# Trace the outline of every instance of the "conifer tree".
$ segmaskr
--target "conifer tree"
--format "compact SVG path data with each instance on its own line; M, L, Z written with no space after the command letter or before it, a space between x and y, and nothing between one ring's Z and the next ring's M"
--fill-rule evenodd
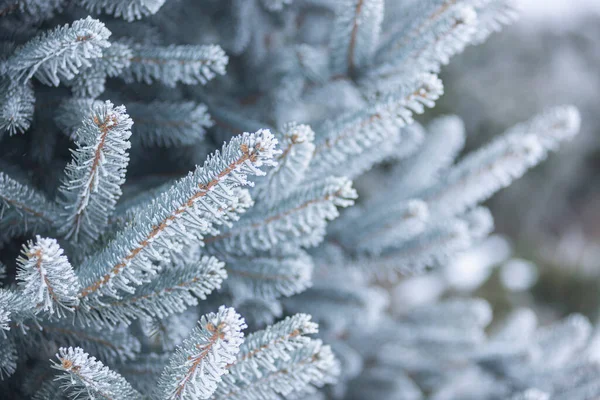
M388 313L388 294L379 284L438 267L485 238L493 229L493 217L481 203L525 173L579 131L579 113L572 105L552 108L515 127L482 148L459 157L466 134L458 116L442 116L424 126L414 120L444 94L438 71L455 55L515 20L517 12L509 0L428 0L422 1L332 0L7 0L0 3L0 260L0 398L22 399L324 399L465 399L587 399L600 396L599 366L577 355L589 346L591 324L580 314L541 328L530 310L515 311L492 335L485 330L492 318L490 306L480 298L452 299L412 309L400 318ZM365 193L357 190L352 182L384 164L389 168ZM12 249L24 245L20 256Z

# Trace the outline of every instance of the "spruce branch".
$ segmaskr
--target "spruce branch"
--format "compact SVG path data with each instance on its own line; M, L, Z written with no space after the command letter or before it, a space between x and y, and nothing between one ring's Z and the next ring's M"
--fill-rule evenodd
M453 256L462 251L466 250L489 234L493 227L493 219L489 211L484 208L476 208L462 218L450 219L438 224L433 224L418 235L407 240L396 242L392 242L386 247L378 250L374 256L360 255L353 265L364 269L375 276L385 280L397 281L397 273L404 274L412 274L421 272L427 267L435 267L446 262Z
M286 358L281 358L274 361L271 368L262 369L254 375L246 374L244 380L233 380L227 375L215 394L211 399L220 400L255 400L288 398L311 393L326 384L334 382L340 372L340 367L329 346L323 345L320 340L311 340L304 345L291 352Z
M395 24L386 35L379 48L376 55L376 63L378 64L383 61L391 54L402 51L408 44L415 40L420 36L426 34L434 24L446 18L448 14L454 11L457 4L457 0L434 0L432 1L422 2L409 8L400 7L402 10L406 24ZM479 0L463 2L457 6L474 6L474 3L479 4Z
M11 318L11 313L13 305L13 300L14 300L12 291L5 289L0 288L0 339L6 339L7 335L11 328L10 326Z
M38 18L44 19L52 17L55 13L58 10L63 6L64 0L7 0L2 2L0 9L0 18L18 12L25 13L37 19Z
M11 135L24 132L29 129L33 118L35 98L32 85L29 83L22 84L13 82L7 79L0 79L0 132L7 132Z
M19 323L26 334L20 335L19 341L31 356L37 356L34 352L40 342L52 343L58 346L74 346L78 345L85 346L87 352L109 363L126 361L136 359L141 350L141 343L132 332L122 328L110 330L102 329L94 329L87 327L80 327L70 323L65 319L57 321L39 320L29 320Z
M15 343L11 340L7 338L2 338L0 335L0 381L3 381L7 378L14 374L17 369L18 352ZM0 327L1 330L1 324Z
M286 243L306 247L316 246L324 238L327 221L335 219L339 214L336 206L347 207L352 205L357 195L348 179L331 177L312 184L306 184L293 191L276 206L265 210L250 211L231 227L222 230L220 234L204 239L208 250L217 254L253 255L259 251L270 250L280 244Z
M430 221L429 211L426 203L418 199L413 199L381 208L374 208L368 207L362 210L362 213L357 213L356 218L346 218L342 223L335 227L336 237L350 253L375 255L396 244L413 238L424 232ZM365 219L364 215L369 215Z
M399 129L413 122L413 113L421 114L426 107L432 107L443 91L441 81L434 75L425 74L420 76L397 92L393 94L389 94L379 99L365 110L351 112L323 124L316 130L318 134L311 166L307 174L307 179L314 179L318 177L334 173L341 164L359 157L366 148L385 143L388 138L397 134Z
M365 146L359 159L354 157L348 159L343 163L339 164L338 168L344 172L344 176L353 179L370 170L381 163L390 162L398 162L410 156L414 153L418 151L424 140L424 130L417 122L411 124L399 129L395 133L391 131L383 143L374 142L369 146Z
M223 263L212 257L205 256L195 262L190 259L184 267L167 269L151 282L140 287L133 293L126 293L118 299L104 300L102 304L88 311L83 310L76 317L87 324L115 326L120 323L130 324L132 320L142 317L163 319L172 314L183 312L189 307L197 305L198 299L205 300L207 295L216 289L220 288L223 281L227 276Z
M471 0L478 16L477 29L472 41L473 44L482 44L492 33L501 31L504 26L512 24L517 20L519 15L518 10L518 4L513 0Z
M311 321L311 316L306 314L295 314L263 330L255 332L249 335L241 346L235 363L229 366L230 377L224 378L229 381L251 381L253 377L260 378L264 372L276 370L275 363L279 360L289 360L291 352L308 345L311 339L305 336L318 332L318 325Z
M67 238L74 241L89 244L96 240L108 225L108 221L121 194L121 186L125 180L125 173L129 160L128 151L131 145L129 139L133 122L126 113L125 106L114 107L112 103L108 101L93 108L83 121L82 125L76 132L77 149L73 153L73 160L67 166L65 172L66 176L59 190L61 196L59 200L63 222L58 231Z
M353 74L369 63L378 44L384 13L384 0L345 0L338 2L335 20L333 24L330 46L332 50L331 67L333 74Z
M85 98L69 98L61 102L54 117L54 121L59 129L68 137L72 140L75 141L77 137L77 131L82 128L86 120L89 119L92 114L94 109L103 106L104 102L100 100L95 100L92 98L87 97Z
M302 250L288 254L266 254L255 257L234 257L224 258L229 276L226 283L236 298L243 298L249 296L269 300L284 296L288 297L301 292L312 285L313 262L310 256Z
M277 158L278 165L269 171L265 177L257 179L255 188L252 191L252 197L257 201L261 201L273 205L280 199L293 190L303 179L305 173L309 166L314 150L314 133L309 126L293 123L289 123L282 128L281 133L276 134L282 152Z
M125 105L128 113L135 122L132 128L131 142L138 143L146 147L180 147L196 144L204 138L206 130L214 125L210 117L206 106L195 102L174 102L154 101L150 103L129 102ZM74 140L78 128L82 125L82 122L93 108L103 103L89 98L74 98L64 101L59 107L55 120L61 131Z
M195 102L170 102L154 101L148 104L135 102L127 104L128 110L135 122L133 139L147 146L176 147L194 145L203 139L207 129L214 125L210 117L206 106Z
M110 47L104 49L101 57L90 59L88 67L83 67L80 71L72 80L65 82L72 90L75 97L84 98L90 97L95 98L104 93L106 81L108 77L116 77L120 75L124 69L129 67L132 56L132 52L128 45L121 43L111 43Z
M90 67L90 59L100 57L104 48L109 47L108 37L110 33L101 22L88 17L84 19L75 21L72 26L66 25L40 35L17 49L7 61L7 72L14 80L27 81L34 76L44 84L57 87L62 80L71 80L80 71L81 67Z
M394 81L402 81L404 77L424 72L438 73L442 65L447 65L451 57L463 51L465 47L471 43L477 26L477 14L473 8L462 4L458 4L448 8L432 22L427 31L417 36L406 38L402 36L382 48L382 53L386 57L379 66L369 71L362 85L375 87L389 85L390 78ZM378 83L378 79L384 82Z
M67 400L68 398L61 388L59 382L52 380L47 380L43 382L35 392L31 398L33 400Z
M65 311L73 311L79 302L77 296L80 285L71 265L58 243L53 239L42 238L37 236L35 242L31 241L23 248L21 257L17 260L18 264L17 277L19 286L22 290L22 295L30 302L31 308L55 314L59 317L65 316Z
M185 338L187 338L192 330L196 326L198 312L196 307L192 307L179 314L173 314L161 319L147 317L140 319L140 327L146 337L147 343L164 351L171 351L181 344ZM162 372L162 367L157 373ZM166 365L166 361L162 366Z
M219 75L223 75L229 59L222 48L217 45L186 45L162 47L136 45L132 47L133 53L130 66L124 69L123 76L126 82L142 82L150 84L156 81L173 88L178 82L188 85L205 84Z
M242 192L234 190L240 186L252 184L247 179L249 175L264 175L261 167L275 165L272 159L277 153L274 146L278 143L270 132L262 130L254 134L248 133L235 137L218 152L210 156L202 167L197 167L195 172L178 181L149 205L143 208L134 223L120 231L105 249L84 262L80 269L80 278L84 288L80 294L84 301L84 305L92 298L105 295L115 296L120 291L132 293L134 287L148 281L156 271L156 265L151 261L165 259L165 251L170 251L176 241L201 239L205 234L216 231L214 226L228 223L235 218L240 205L243 210L247 205L239 204L240 200L247 202L247 198L241 196Z
M55 203L49 201L42 193L35 189L10 177L7 173L0 172L0 228L0 237L2 241L37 228L47 229L55 224L58 213L58 209Z
M162 372L169 361L170 354L166 353L149 353L139 355L136 359L124 364L118 366L118 370L131 384L138 391L149 398L156 398L155 390L157 382L160 378Z
M389 202L390 198L400 200L419 192L436 183L443 171L452 166L456 157L463 148L466 136L465 127L461 119L456 116L445 116L436 118L427 127L428 134L419 152L402 162L392 171L389 181L394 182L394 186L403 190L386 191L385 199L380 197L378 201L371 201L369 206L376 210L385 202Z
M560 142L572 139L579 132L580 122L580 115L574 107L565 106L550 109L526 122L516 126L488 145L467 156L445 174L438 184L418 195L428 203L431 213L437 216L450 216L458 214L487 199L497 191L507 186L514 180L521 177L527 170L546 158L549 151L557 148Z
M159 390L164 399L208 399L216 391L222 375L227 373L227 366L236 361L236 356L243 341L243 335L242 331L246 326L245 322L234 309L221 306L217 313L212 313L202 316L197 326L171 359L164 371L159 381Z
M84 350L78 347L74 348L71 347L67 348L60 348L56 356L59 362L51 361L51 367L62 373L56 377L62 384L63 390L72 398L77 398L83 396L93 399L97 398L109 400L129 400L142 399L141 394L132 388L130 384L119 374L111 370L100 361L94 357L90 357Z
M118 18L122 18L127 21L132 22L157 13L166 0L77 0L81 5L91 12L98 13L102 13L103 12Z

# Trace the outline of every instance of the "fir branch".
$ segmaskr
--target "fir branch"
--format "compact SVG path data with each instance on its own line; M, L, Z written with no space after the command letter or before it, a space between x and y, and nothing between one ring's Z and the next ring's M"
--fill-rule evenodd
M6 79L0 79L0 137L2 132L6 131L11 135L24 132L29 129L33 118L35 98L32 85L28 83L23 84L12 82Z
M6 0L0 7L0 18L17 12L25 13L36 18L46 19L52 17L56 11L61 9L65 0Z
M205 84L219 75L225 74L225 68L229 59L220 46L214 45L204 45L200 46L188 45L161 47L156 47L140 45L132 46L133 54L129 68L125 69L122 75L126 82L143 82L149 84L158 81L169 87L173 87L179 82L188 85Z
M388 295L379 287L368 287L368 276L362 274L360 283L352 280L357 276L352 273L352 264L343 265L338 274L334 274L325 278L312 287L303 292L291 297L282 299L283 305L287 313L309 313L322 329L322 335L326 335L331 337L342 336L354 327L358 319L366 325L372 326L378 322L382 312L388 305Z
M372 169L379 164L386 162L400 161L416 152L422 144L425 135L424 130L418 123L415 122L397 130L396 132L390 131L388 137L382 142L374 142L364 147L359 158L353 157L349 158L344 162L339 164L337 168L341 171L344 171L344 176L353 179Z
M299 125L295 123L290 123L283 126L282 133L275 135L278 139L282 152L277 159L278 165L269 171L265 177L257 179L255 188L252 191L253 199L273 205L297 186L303 180L305 171L308 169L314 150L314 133L310 127L306 125Z
M359 157L365 149L385 142L387 138L396 134L397 130L413 122L412 113L422 113L425 107L432 107L443 91L441 82L436 76L427 74L421 76L394 94L388 95L380 99L366 110L352 112L323 124L316 132L321 134L317 136L316 146L311 167L307 173L307 179L313 179L335 172L340 164Z
M404 10L403 19L407 24L397 24L386 36L379 47L376 56L377 65L394 52L401 51L406 45L420 36L427 33L433 24L445 18L448 12L452 12L458 1L456 0L434 0L422 2ZM475 3L480 0L474 0ZM466 6L471 5L470 2Z
M74 141L77 139L77 131L83 127L86 120L90 119L94 109L103 106L104 102L100 100L95 100L92 98L80 98L72 97L61 102L54 117L54 121L60 130L68 137Z
M417 199L413 199L395 204L389 204L382 208L367 207L354 218L347 218L336 227L337 237L347 251L354 254L366 254L375 255L379 254L387 248L415 237L424 232L429 223L429 211L426 203Z
M11 328L10 326L11 320L11 314L13 303L13 292L9 290L0 288L0 339L6 339L7 335Z
M246 374L246 380L233 381L227 376L211 399L220 400L272 400L279 399L283 397L288 398L313 392L318 388L328 383L333 383L340 372L340 367L329 346L324 346L320 340L312 340L290 353L288 357L274 361L271 369L260 370L259 374L252 376Z
M147 341L150 346L155 347L164 351L171 351L181 344L185 338L187 338L196 324L197 320L198 311L196 307L192 307L179 314L173 314L161 319L155 318L150 318L146 317L139 320L142 331L146 337ZM159 375L163 368L159 371Z
M478 16L477 29L472 41L473 44L482 44L492 33L501 31L505 25L509 25L515 22L518 18L518 8L517 3L513 0L471 0Z
M122 18L127 21L132 22L157 13L165 2L167 0L77 0L81 5L91 12L98 13L102 13L103 12L118 18Z
M370 71L363 86L386 86L385 80L382 84L375 81L391 77L398 82L402 77L424 72L438 73L441 65L446 65L452 56L462 52L467 45L471 42L477 26L477 14L473 8L461 4L450 7L429 26L427 31L420 35L408 39L401 38L397 40L403 44L398 51L393 50L399 44L385 46L386 59L381 62L380 66Z
M279 360L288 360L292 352L307 345L311 340L303 335L318 333L318 325L311 321L311 315L301 314L295 314L263 330L255 332L249 335L241 346L236 362L229 367L230 376L225 378L228 381L238 381L247 382L252 380L252 375L259 379L262 375L261 371L270 370L276 370L275 362Z
M68 399L67 395L63 391L60 386L60 383L53 380L48 380L43 382L35 392L31 398L33 400L64 400Z
M109 219L121 194L121 186L125 180L125 174L129 158L127 151L130 147L129 139L133 122L128 116L124 107L113 107L112 103L108 101L93 108L91 113L84 119L83 124L76 132L77 148L73 153L73 159L64 172L66 176L59 190L61 196L59 203L62 209L61 216L64 221L59 230L62 235L74 241L89 244L98 238L108 224Z
M0 381L2 381L14 374L17 368L17 364L18 356L17 349L14 342L8 338L4 338L0 337Z
M80 286L77 278L67 258L55 239L48 239L37 236L35 242L31 241L23 248L21 257L17 260L18 264L17 275L18 283L22 290L22 295L30 302L31 308L48 312L52 315L56 313L58 317L64 316L66 311L72 311L79 303L77 296Z
M450 216L458 214L487 199L497 191L509 185L513 180L521 177L527 170L546 158L548 151L556 149L561 141L569 140L578 133L580 125L580 116L575 108L566 106L550 109L527 122L516 126L488 145L467 156L444 175L438 184L418 195L427 202L432 214L438 216Z
M193 102L170 102L154 101L148 104L140 103L128 103L127 108L135 122L133 139L139 141L145 146L176 147L193 145L201 141L204 137L207 129L213 126L206 106Z
M248 175L265 175L259 168L274 165L272 158L278 153L275 149L276 141L269 131L260 131L254 134L246 133L232 139L230 143L223 146L221 153L217 152L208 158L203 167L197 167L195 172L180 180L141 211L138 219L130 226L125 227L105 249L87 260L81 267L79 275L84 288L79 295L87 302L87 298L108 295L114 296L118 291L133 292L132 287L149 280L156 267L150 260L165 258L161 251L169 250L173 245L173 235L178 240L197 240L207 233L215 230L213 225L226 223L236 216L240 192L233 190L241 185L251 185L247 179Z
M334 74L353 74L359 69L365 66L371 60L378 43L384 14L384 0L345 0L339 2L336 11L336 18L333 24L330 46L332 53L331 67Z
M214 290L220 288L223 281L227 276L223 263L212 257L205 256L196 262L188 261L186 266L161 272L160 277L147 284L140 287L132 294L126 294L117 299L106 300L100 305L95 307L87 312L83 310L76 317L87 324L115 326L120 323L130 324L132 320L142 317L147 317L163 319L172 314L185 311L188 307L198 305L198 298L203 300Z
M457 298L455 299L449 299L433 304L428 304L417 307L402 315L402 324L407 323L422 326L438 327L451 326L461 329L470 329L474 327L478 329L482 329L488 326L492 320L492 307L484 300L476 298L469 298L465 299Z
M21 183L0 171L0 219L2 222L10 220L14 213L22 217L19 223L26 231L28 223L34 227L38 225L45 226L49 226L55 223L57 212L57 208L55 204L50 202L45 196L36 190L28 186Z
M135 122L132 128L131 141L149 147L159 146L164 147L178 147L196 144L204 138L206 130L214 125L205 105L193 102L172 102L154 101L149 103L130 102L126 104L127 112ZM76 137L76 131L93 108L103 103L89 98L73 98L63 102L59 107L55 120L60 129L72 139Z
M315 246L322 241L327 223L339 215L336 206L345 207L352 205L357 195L349 180L342 178L335 178L331 177L319 182L302 186L292 192L276 206L264 211L249 212L230 228L224 229L220 234L204 239L209 251L219 254L253 255L258 251L268 250L275 247L280 243L293 244L305 247Z
M246 298L240 302L237 306L238 311L243 314L246 322L253 331L264 327L274 323L276 319L280 318L283 314L283 310L280 302L272 299L266 300L258 298Z
M229 277L226 282L228 286L236 298L243 298L249 296L253 298L274 299L283 296L287 297L301 292L312 285L313 263L311 257L304 252L300 251L289 254L263 255L251 258L245 257L230 257L225 259Z
M467 249L491 232L493 225L493 220L488 210L483 208L477 208L462 219L452 219L439 224L431 226L418 236L398 243L391 242L386 248L380 249L375 257L359 256L353 266L361 268L380 278L393 281L397 280L397 274L414 274L422 271L427 267L434 267L442 264L458 253Z
M14 288L0 289L0 338L8 336L9 332L14 339L13 328L19 328L21 333L26 334L28 329L26 324L29 322L36 324L36 327L39 327L39 320L38 315L39 311L35 306L31 298L23 295L23 291L18 288Z
M535 344L544 355L544 365L549 368L560 368L568 364L572 356L576 355L586 347L589 338L593 331L593 327L587 318L579 314L573 314L561 321L555 323L549 326L538 329L534 337Z
M223 374L227 373L227 366L236 361L236 356L243 341L243 333L240 331L246 327L244 321L234 309L221 306L218 313L210 313L201 317L198 325L171 359L169 364L165 369L159 381L159 389L165 399L208 399L215 392Z
M88 67L90 64L89 59L100 57L103 49L111 46L107 39L111 34L101 22L88 17L84 19L76 21L70 26L66 25L40 35L19 48L14 53L7 61L7 72L14 80L27 81L34 76L44 84L57 87L61 80L71 80L79 71L82 66Z
M232 28L234 33L231 39L228 48L230 48L233 54L239 55L245 51L251 42L253 35L253 29L252 22L256 19L255 16L258 11L255 0L232 0L232 16L233 24Z
M147 353L139 356L134 360L122 365L118 365L118 370L132 385L136 390L150 398L155 398L156 384L160 378L162 372L169 362L170 354L166 353Z
M82 396L86 396L93 399L97 398L109 400L113 399L126 400L133 400L142 398L139 392L133 389L129 383L119 374L111 370L95 357L91 357L80 348L70 348L60 348L56 356L60 362L52 361L51 367L61 372L57 377L58 380L63 382L62 387L64 391L68 393L70 397L75 398Z
M392 172L388 181L393 182L397 190L386 191L385 198L380 198L378 202L371 201L369 206L376 209L384 203L388 203L392 200L406 199L407 196L411 196L436 183L441 173L451 167L456 157L464 146L466 134L464 124L461 119L456 116L445 116L436 118L427 127L428 134L422 147L419 152L396 167Z
M88 67L82 67L81 71L71 80L66 82L72 89L74 96L84 98L89 97L96 98L104 92L107 77L114 77L119 76L124 69L129 67L133 55L128 45L121 43L111 43L110 47L104 49L101 57L90 59Z
M83 345L89 353L109 363L118 361L123 362L137 358L141 350L141 343L130 331L121 328L112 330L84 328L68 323L64 320L57 321L37 320L21 322L22 329L26 330L26 334L19 337L22 347L26 348L31 356L36 356L35 350L40 343L51 343L61 347Z

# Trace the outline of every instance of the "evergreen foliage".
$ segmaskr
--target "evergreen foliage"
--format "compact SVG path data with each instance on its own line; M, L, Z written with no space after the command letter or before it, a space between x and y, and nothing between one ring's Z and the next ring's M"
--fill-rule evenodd
M548 327L538 327L532 312L524 309L509 317L494 334L485 330L492 319L491 307L482 299L452 299L413 308L400 317L389 314L389 285L402 276L435 269L482 240L494 229L491 213L480 204L532 168L578 132L581 118L573 106L557 106L513 128L486 146L458 158L465 142L464 126L457 116L442 116L424 126L414 120L444 94L439 69L464 48L479 42L517 17L509 0L240 0L49 0L2 1L0 10L0 130L0 398L75 399L405 399L526 398L587 399L600 396L597 364L577 355L590 346L590 323L578 314ZM13 249L26 242L20 257Z

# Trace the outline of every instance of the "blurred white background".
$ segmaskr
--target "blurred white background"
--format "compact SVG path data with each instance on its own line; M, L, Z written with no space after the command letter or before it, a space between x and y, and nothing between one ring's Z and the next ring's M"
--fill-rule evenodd
M590 13L600 14L600 0L517 0L521 7L523 18L528 21L533 21L544 24L551 23L556 24L558 28L565 27L573 28L573 24L577 19Z

